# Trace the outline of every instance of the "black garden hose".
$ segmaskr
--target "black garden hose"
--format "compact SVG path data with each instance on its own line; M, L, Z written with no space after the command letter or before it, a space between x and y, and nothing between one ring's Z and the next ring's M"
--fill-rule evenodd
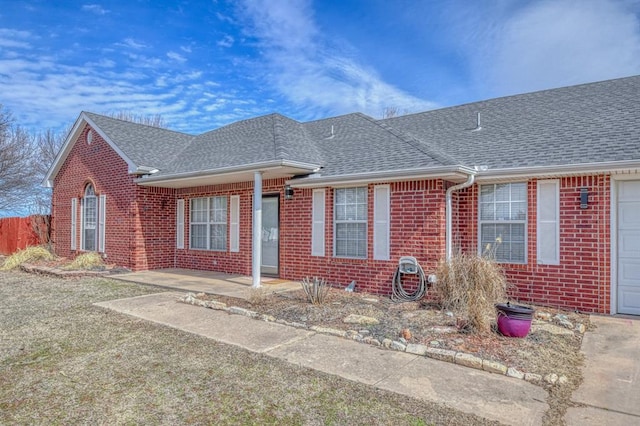
M409 293L402 287L402 274L400 271L400 267L397 268L393 278L392 288L393 292L392 295L392 300L397 301L417 301L425 296L427 287L427 279L421 266L417 264L417 274L419 277L419 283L417 288L413 293Z

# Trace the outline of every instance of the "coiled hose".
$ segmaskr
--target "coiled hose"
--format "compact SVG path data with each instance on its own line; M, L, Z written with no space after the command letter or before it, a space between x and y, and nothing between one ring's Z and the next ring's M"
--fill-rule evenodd
M413 293L408 293L402 286L402 275L399 265L394 274L392 285L392 300L397 301L417 301L425 296L427 288L427 278L421 266L418 263L417 268L417 274L419 278L418 288Z

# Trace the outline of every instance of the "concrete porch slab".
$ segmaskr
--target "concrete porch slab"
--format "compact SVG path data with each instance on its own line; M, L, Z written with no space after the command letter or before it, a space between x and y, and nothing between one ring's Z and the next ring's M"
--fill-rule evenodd
M164 269L117 274L109 277L113 279L155 286L162 288L186 292L214 294L244 299L248 298L252 282L252 277L235 274L228 274L219 272L194 270L177 268ZM289 291L302 289L298 282L273 278L264 277L260 280L265 291L272 293Z

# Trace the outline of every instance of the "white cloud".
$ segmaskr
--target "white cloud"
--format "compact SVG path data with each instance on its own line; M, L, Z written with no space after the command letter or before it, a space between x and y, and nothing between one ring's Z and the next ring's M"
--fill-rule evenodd
M27 31L16 30L5 28L0 28L0 47L7 48L30 48L31 46L28 40L33 37L31 33Z
M634 11L626 6L633 6L622 1L600 0L577 1L573 0L547 0L531 3L505 17L504 23L493 28L485 33L486 38L480 40L473 58L475 74L499 95L517 93L621 77L640 73L640 24Z
M234 40L234 38L233 37L229 35L225 35L222 39L217 42L217 45L223 47L227 48L233 46Z
M182 63L186 62L186 58L185 58L181 55L178 53L171 51L166 54L166 55L168 58L178 62Z
M88 4L82 6L82 10L85 11L93 13L99 15L103 15L108 13L109 11L105 9L100 5L96 4Z
M419 111L435 107L433 103L412 96L385 82L375 70L354 58L353 49L344 54L337 46L344 44L342 40L334 41L328 39L317 29L313 16L313 11L309 0L268 2L264 0L247 0L242 9L250 23L246 29L250 36L257 38L269 69L266 75L271 85L310 116L347 113L357 111L380 117L386 107L394 106L403 111Z
M136 49L140 49L147 48L148 46L142 43L140 43L136 41L132 38L127 38L121 43L116 43L117 46L121 46Z

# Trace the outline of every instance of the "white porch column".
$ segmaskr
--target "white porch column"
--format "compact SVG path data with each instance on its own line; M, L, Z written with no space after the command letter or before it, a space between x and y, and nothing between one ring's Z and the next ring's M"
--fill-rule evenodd
M260 277L262 248L261 244L262 236L262 171L255 171L254 176L253 229L252 252L252 287L257 288L261 286L261 281Z

